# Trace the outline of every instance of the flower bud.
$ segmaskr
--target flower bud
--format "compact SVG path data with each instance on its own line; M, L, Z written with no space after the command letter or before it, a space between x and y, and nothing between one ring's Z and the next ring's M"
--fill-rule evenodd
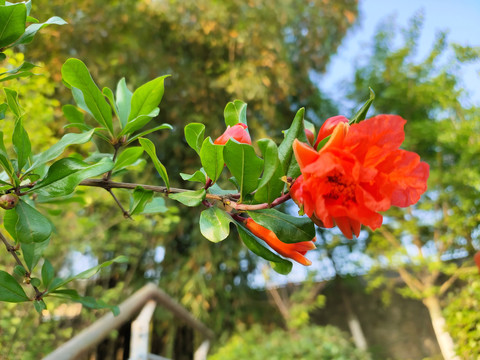
M315 137L314 133L310 130L305 128L305 133L308 143L313 146L313 145L315 142Z
M238 123L231 127L229 125L225 132L219 137L214 141L214 144L219 145L225 145L228 141L228 140L232 138L240 143L251 144L251 139L249 134L247 130L247 125L242 123Z
M19 199L17 195L13 194L9 193L11 194L5 194L1 196L0 197L0 207L7 210L12 209L17 205Z
M347 118L341 115L339 115L326 119L319 131L317 139L315 143L314 147L316 150L320 142L328 136L332 134L336 126L340 123L348 123L349 121Z

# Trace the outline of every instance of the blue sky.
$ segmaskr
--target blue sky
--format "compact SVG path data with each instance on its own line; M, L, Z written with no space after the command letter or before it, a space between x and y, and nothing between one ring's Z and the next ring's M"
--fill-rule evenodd
M319 87L335 100L342 103L342 93L338 84L342 81L352 81L354 72L354 65L357 60L365 60L368 56L364 49L369 49L376 28L381 21L392 14L396 15L396 23L402 27L406 26L410 18L419 11L423 11L424 17L424 22L420 46L419 56L425 55L431 48L436 32L448 30L448 40L462 45L480 46L480 0L405 0L399 1L389 0L359 0L360 15L358 24L347 35L337 53L332 59L325 75L319 78ZM480 106L480 62L465 66L462 71L462 78L465 88L469 91L471 102ZM345 115L349 115L351 105L345 104L341 107Z

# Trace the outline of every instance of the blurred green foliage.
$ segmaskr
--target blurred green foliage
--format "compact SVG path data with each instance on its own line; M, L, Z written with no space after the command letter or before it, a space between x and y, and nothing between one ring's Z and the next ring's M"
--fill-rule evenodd
M210 360L248 359L255 360L261 360L265 359L274 360L300 359L305 360L366 360L371 359L369 354L358 349L347 339L346 335L336 328L331 326L321 327L316 326L304 327L295 331L290 332L279 329L269 331L256 324L250 330L242 329L237 329L238 333L231 338L226 345L220 348L216 353L209 357Z

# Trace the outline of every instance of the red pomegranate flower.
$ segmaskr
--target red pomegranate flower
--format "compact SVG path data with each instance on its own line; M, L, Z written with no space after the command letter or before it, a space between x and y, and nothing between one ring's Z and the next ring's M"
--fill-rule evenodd
M325 227L332 227L336 224L347 238L352 238L352 234L359 235L361 224L368 226L373 230L381 226L384 217L377 212L386 210L393 206L406 207L417 202L426 190L429 171L429 166L415 153L398 149L404 139L404 130L405 120L396 115L380 115L351 126L342 121L337 123L328 142L318 152L309 146L296 140L293 145L294 152L302 173L290 190L291 197L316 224Z
M223 145L227 143L230 138L234 139L241 143L251 144L251 139L249 134L247 130L247 125L242 123L238 123L231 127L229 125L225 132L219 137L214 141L214 144Z
M316 150L320 142L328 136L332 134L336 126L340 123L347 123L347 125L349 121L345 116L339 115L327 119L322 125L319 131L318 136L314 145L314 147Z
M278 238L274 232L264 227L257 223L249 217L245 222L246 227L256 236L263 240L273 249L282 256L290 258L305 266L311 265L311 261L306 258L305 257L306 252L316 248L314 244L315 238L311 241L306 241L295 243L285 243L278 239Z

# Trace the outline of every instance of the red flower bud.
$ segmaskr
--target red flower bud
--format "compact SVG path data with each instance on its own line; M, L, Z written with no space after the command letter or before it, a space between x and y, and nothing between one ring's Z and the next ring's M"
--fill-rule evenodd
M0 197L0 207L7 210L12 209L17 205L18 201L18 196L14 194L5 194L1 196Z
M474 260L476 264L479 269L480 272L480 251L478 251L474 256Z
M340 123L348 123L349 121L347 118L341 115L339 115L330 118L326 120L325 121L319 131L317 139L315 143L314 147L316 150L320 142L328 136L332 134L336 126Z
M214 144L223 145L227 143L230 138L232 138L241 143L251 144L251 139L249 134L247 130L247 125L242 123L238 123L231 127L229 125L225 132L219 137L214 141Z
M278 239L278 238L274 232L264 227L257 223L249 217L246 221L246 226L253 234L266 242L270 247L281 255L296 261L301 264L307 266L311 265L311 261L304 257L307 251L311 250L316 248L314 244L315 238L310 241L306 241L295 243L285 243Z
M313 146L313 145L315 141L315 136L313 132L308 129L305 129L306 138L307 138L309 144Z

